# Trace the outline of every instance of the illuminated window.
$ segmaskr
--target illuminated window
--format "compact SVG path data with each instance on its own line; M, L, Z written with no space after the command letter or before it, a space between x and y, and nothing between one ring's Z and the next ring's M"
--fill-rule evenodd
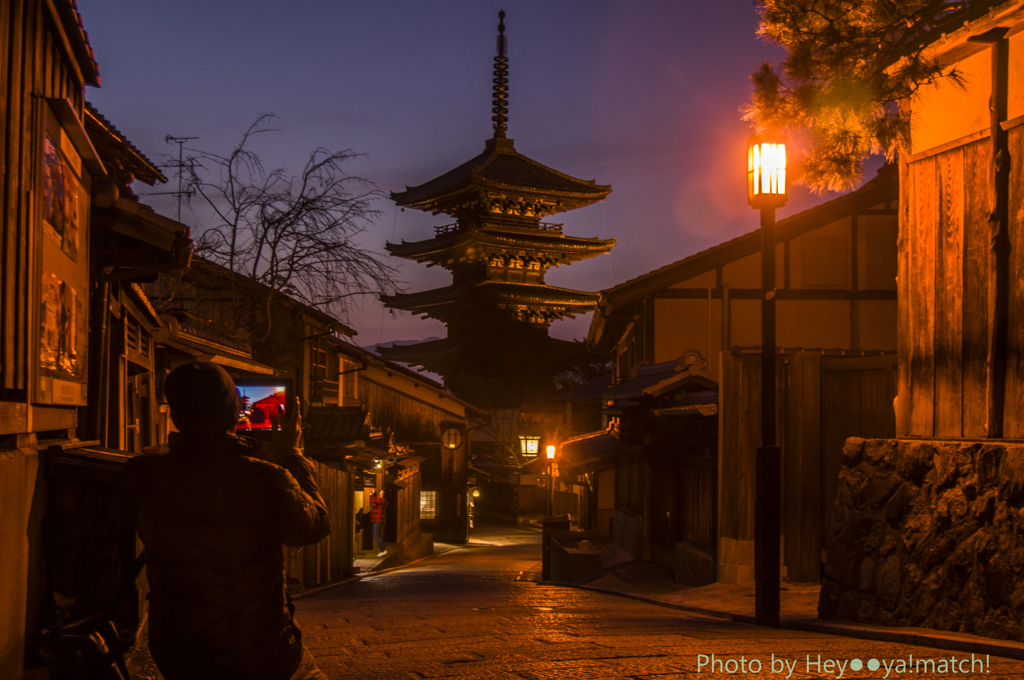
M436 501L437 491L425 491L421 490L420 495L420 519L436 519Z
M537 456L539 451L539 445L540 437L526 436L521 436L520 438L521 450L524 457L533 458Z

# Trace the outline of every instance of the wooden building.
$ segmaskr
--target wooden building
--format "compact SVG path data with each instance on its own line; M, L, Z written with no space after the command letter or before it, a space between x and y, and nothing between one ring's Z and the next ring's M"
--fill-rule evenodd
M900 340L899 397L897 412L897 436L1024 439L1024 292L1022 197L1024 150L1024 49L1019 2L1008 2L990 17L973 23L932 47L933 53L960 70L968 86L962 89L946 79L924 88L921 97L912 103L913 144L901 158L900 258L899 262ZM1004 165L995 163L1000 154L1008 160ZM998 230L993 247L991 229Z
M435 382L416 372L347 343L333 342L331 347L339 367L341 403L345 406L356 405L366 411L373 426L392 434L396 445L408 448L422 460L418 463L421 490L416 501L419 508L417 518L424 532L432 534L434 540L461 544L468 541L470 496L467 482L468 464L471 453L471 427L487 419L485 412L451 394Z
M3 258L0 264L0 495L5 500L0 522L4 558L0 564L0 677L17 677L24 665L38 665L38 632L44 626L95 611L108 600L120 577L112 522L114 480L124 459L162 437L154 425L154 330L161 325L139 284L160 272L187 266L191 247L185 227L157 215L135 200L129 185L135 178L149 184L165 181L155 166L84 100L86 85L99 86L98 69L73 0L50 2L0 2L0 41L4 46L0 107L0 161L5 167L0 224ZM126 615L138 621L141 610Z
M494 134L481 154L430 181L390 195L397 205L454 217L455 223L436 227L433 239L386 245L390 254L452 271L452 284L435 290L382 297L387 306L438 319L447 325L447 338L430 342L378 348L384 357L424 367L444 377L446 386L459 396L487 408L514 408L550 388L553 375L589 358L582 344L551 339L546 332L552 321L592 310L598 295L549 285L543 282L548 269L609 252L615 241L565 235L562 225L541 221L546 217L604 200L612 188L570 177L520 154L506 136L507 72L502 11L494 79Z
M882 439L865 432L847 442L819 608L820 616L887 625L918 626L1024 641L1024 618L1018 603L1024 568L1019 557L1024 547L1020 445L1024 435L1024 13L1024 1L971 3L950 14L946 26L933 29L925 55L959 71L963 86L944 78L922 85L916 97L899 105L911 115L912 139L900 157L898 372L895 436Z
M622 446L616 469L616 498L613 538L638 557L652 557L671 567L680 581L692 583L694 570L723 582L749 584L753 578L753 479L760 356L749 351L760 343L760 233L759 229L604 291L587 337L592 349L613 354L616 386L605 393L605 413L616 419ZM805 517L820 517L829 502L818 489L836 487L821 475L838 471L841 448L823 449L822 428L831 433L818 400L824 377L819 360L804 374L795 372L801 354L876 355L896 348L896 242L898 189L895 168L888 167L861 189L780 221L776 230L778 335L781 391L793 398L790 412L780 409L787 475L784 520L787 566L792 579L817 582L825 525L808 526ZM859 422L891 422L891 383L884 367L860 366L880 382L881 398L871 399L867 410L859 409L857 423L840 422L843 438L855 433ZM666 393L652 392L651 381L667 380L674 374L691 375L691 382ZM700 409L702 393L713 391L715 408ZM861 392L850 392L847 397L855 403ZM799 380L810 381L801 393ZM850 389L867 390L858 382Z

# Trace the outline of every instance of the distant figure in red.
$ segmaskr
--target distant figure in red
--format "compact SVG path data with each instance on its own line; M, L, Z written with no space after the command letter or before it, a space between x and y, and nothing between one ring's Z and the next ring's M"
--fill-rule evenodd
M387 551L385 542L382 534L385 517L386 501L384 497L384 490L373 492L370 499L371 505L371 517L373 536L379 550L378 557L382 557L386 555Z

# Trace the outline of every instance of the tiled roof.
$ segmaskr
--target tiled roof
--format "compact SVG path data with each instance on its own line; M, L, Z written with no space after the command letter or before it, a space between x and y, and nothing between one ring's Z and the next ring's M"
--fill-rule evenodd
M619 448L619 440L617 432L610 430L603 430L582 435L563 441L561 445L561 456L568 464L578 464L590 459L616 453Z
M594 181L584 181L557 171L518 153L512 147L511 140L490 140L484 152L470 160L430 181L414 187L406 187L405 191L391 194L392 200L402 206L446 193L465 185L482 182L489 183L536 192L560 194L588 197L598 200L610 192L610 186L597 185Z
M487 226L479 229L454 231L434 238L409 242L404 240L399 243L387 243L385 247L393 255L408 259L432 259L429 255L461 247L466 242L473 242L499 249L504 248L514 248L519 249L530 248L547 252L553 251L570 253L574 259L581 259L609 251L616 243L615 239L602 239L598 237L575 237L556 232L537 229L505 229Z
M645 388L655 385L676 375L675 368L679 365L677 360L648 365L639 367L636 376L624 382L609 388L604 394L605 398L612 399L640 396Z
M110 158L117 158L127 170L131 171L135 178L149 185L159 182L164 183L168 180L152 162L140 151L111 123L89 102L85 102L85 127L93 144L104 161Z
M309 408L303 422L306 437L312 439L343 439L354 440L364 436L364 428L367 417L367 411L359 407L322 406Z
M403 309L419 308L450 303L468 294L474 294L501 302L511 302L523 304L542 304L594 307L600 295L591 293L541 284L515 283L492 281L485 281L474 284L455 284L445 287L414 293L380 297L387 306Z
M81 68L86 84L96 87L100 87L99 67L96 61L93 49L90 44L88 34L85 30L81 14L79 13L76 0L57 0L54 4L66 34Z

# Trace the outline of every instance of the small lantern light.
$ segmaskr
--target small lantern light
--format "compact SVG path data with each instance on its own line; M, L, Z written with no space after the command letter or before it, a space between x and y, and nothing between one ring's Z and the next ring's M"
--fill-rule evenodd
M553 445L548 445L546 448L546 455L549 460L555 458L556 447Z
M786 169L786 139L782 137L769 137L758 135L751 135L748 145L748 201L753 208L776 208L785 205L787 198Z

